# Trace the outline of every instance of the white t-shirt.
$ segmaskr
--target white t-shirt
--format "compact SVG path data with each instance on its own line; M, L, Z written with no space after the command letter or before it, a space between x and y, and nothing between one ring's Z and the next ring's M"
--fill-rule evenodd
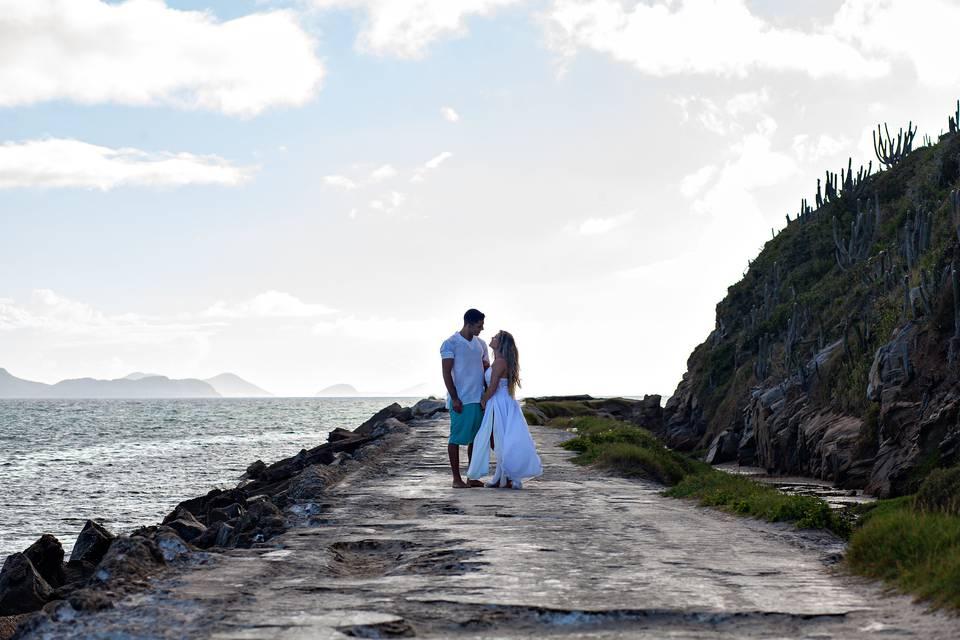
M440 351L442 359L454 359L452 374L455 387L460 400L464 404L479 403L484 390L484 363L489 364L488 348L485 342L478 337L468 341L458 331L442 343ZM452 403L448 393L447 403L449 408Z

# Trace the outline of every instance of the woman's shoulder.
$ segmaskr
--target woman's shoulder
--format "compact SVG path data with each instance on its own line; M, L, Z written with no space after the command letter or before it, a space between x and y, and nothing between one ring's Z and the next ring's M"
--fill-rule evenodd
M504 371L507 366L506 362L501 358L497 358L492 365L493 370L498 371Z

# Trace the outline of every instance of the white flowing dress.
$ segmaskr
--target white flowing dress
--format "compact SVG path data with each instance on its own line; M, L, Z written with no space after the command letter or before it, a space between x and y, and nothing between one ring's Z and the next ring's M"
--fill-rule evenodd
M507 379L500 379L498 388L486 405L480 429L474 440L472 457L468 472L468 478L475 479L488 475L491 455L491 433L493 437L496 467L492 478L486 482L486 486L506 487L509 480L515 489L520 489L524 479L542 475L542 465L519 404L509 393ZM492 371L488 368L485 375L488 386Z

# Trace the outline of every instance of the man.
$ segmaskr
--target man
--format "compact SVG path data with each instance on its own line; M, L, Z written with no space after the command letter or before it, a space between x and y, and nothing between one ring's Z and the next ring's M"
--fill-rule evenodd
M453 478L453 488L467 488L471 486L483 486L482 482L476 481L464 482L460 470L460 446L468 445L468 458L472 455L473 441L480 427L483 414L480 403L484 388L484 374L490 364L487 346L478 336L484 327L484 314L475 309L469 309L464 315L462 329L443 342L441 350L443 380L448 393L448 407L450 411L451 427L448 443L448 455Z

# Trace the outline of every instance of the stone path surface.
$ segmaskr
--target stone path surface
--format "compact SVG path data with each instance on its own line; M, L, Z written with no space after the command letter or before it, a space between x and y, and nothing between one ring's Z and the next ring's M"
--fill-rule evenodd
M210 638L219 640L343 638L347 637L520 638L957 638L960 632L956 619L926 612L905 598L885 596L875 585L845 575L834 566L843 546L832 537L730 516L660 495L657 485L605 476L573 465L559 443L567 434L547 428L533 427L546 474L521 490L451 489L445 458L446 419L414 423L396 447L342 481L318 504L300 509L304 522L262 549L232 551L159 582L154 591L127 600L115 609L36 629L33 636L57 638Z

